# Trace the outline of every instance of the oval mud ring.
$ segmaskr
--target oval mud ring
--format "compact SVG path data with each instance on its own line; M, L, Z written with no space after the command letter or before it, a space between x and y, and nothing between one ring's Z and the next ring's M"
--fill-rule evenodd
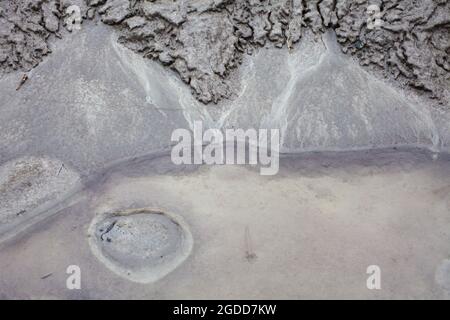
M188 257L193 248L193 238L186 223L180 216L157 209L142 208L101 214L94 218L89 228L89 244L94 255L111 270L117 274L131 281L142 283L150 283L158 280L172 271Z

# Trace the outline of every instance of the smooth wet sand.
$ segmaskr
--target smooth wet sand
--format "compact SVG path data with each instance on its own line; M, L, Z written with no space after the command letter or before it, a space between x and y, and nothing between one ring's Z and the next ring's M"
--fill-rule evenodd
M441 274L436 278L436 270L450 257L450 161L443 156L434 161L429 153L394 151L292 156L282 159L279 175L262 177L256 168L245 166L205 166L193 171L178 171L165 164L168 158L124 164L104 176L102 183L89 186L79 203L62 211L56 218L48 219L33 227L27 234L4 246L0 251L0 298L88 298L187 299L208 298L212 299L353 298L361 299L384 298L448 298L446 277ZM183 216L194 236L194 248L187 260L174 271L155 283L145 285L133 283L114 274L93 256L88 245L87 230L94 215L105 211L144 206L165 209ZM66 290L66 267L73 264L79 265L82 272L82 290ZM381 269L381 290L367 290L366 285L366 267L377 264Z

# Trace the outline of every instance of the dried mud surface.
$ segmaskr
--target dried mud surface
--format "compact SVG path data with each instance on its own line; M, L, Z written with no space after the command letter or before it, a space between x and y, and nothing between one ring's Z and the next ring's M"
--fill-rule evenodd
M0 2L0 75L16 70L29 70L37 65L50 52L49 43L53 37L60 37L73 28L72 24L76 22L76 14L67 10L71 5L78 5L80 19L100 19L103 23L114 26L120 34L119 42L143 56L160 61L164 65L174 70L186 84L190 86L195 97L203 103L216 102L235 94L230 76L232 70L240 65L244 54L252 54L257 47L268 46L291 48L300 41L305 30L310 28L317 36L329 29L334 29L343 52L353 55L360 63L372 72L391 80L395 79L399 84L433 100L433 104L448 106L450 77L450 2L446 0L413 1L407 0L372 1L318 0L306 1L292 0L87 0L15 0Z

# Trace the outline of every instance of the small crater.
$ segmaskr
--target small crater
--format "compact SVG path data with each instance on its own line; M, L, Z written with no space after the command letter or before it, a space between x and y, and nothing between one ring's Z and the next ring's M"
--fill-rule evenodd
M193 243L192 236L182 218L174 214L152 209L135 209L125 211L103 214L94 218L90 228L90 242L93 253L110 269L116 273L132 281L144 283L153 282L168 274L184 261L191 252Z

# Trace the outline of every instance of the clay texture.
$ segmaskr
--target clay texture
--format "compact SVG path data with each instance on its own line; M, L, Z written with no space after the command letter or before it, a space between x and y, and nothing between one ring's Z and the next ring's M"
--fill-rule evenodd
M119 42L143 56L160 61L164 65L176 71L184 82L190 86L195 97L203 103L217 102L224 98L231 98L235 92L230 75L233 69L240 65L244 54L252 54L257 47L270 46L291 48L300 40L306 28L319 35L329 29L334 29L343 51L354 56L364 66L376 73L389 79L395 79L398 83L445 105L449 102L450 66L449 62L450 44L450 3L446 0L411 1L407 0L358 0L354 1L338 0L177 0L82 0L75 1L40 0L2 1L0 12L0 72L4 73L19 69L28 70L41 61L43 56L49 53L48 40L52 34L57 35L69 5L79 5L83 18L93 19L97 12L104 24L114 25L120 34Z

